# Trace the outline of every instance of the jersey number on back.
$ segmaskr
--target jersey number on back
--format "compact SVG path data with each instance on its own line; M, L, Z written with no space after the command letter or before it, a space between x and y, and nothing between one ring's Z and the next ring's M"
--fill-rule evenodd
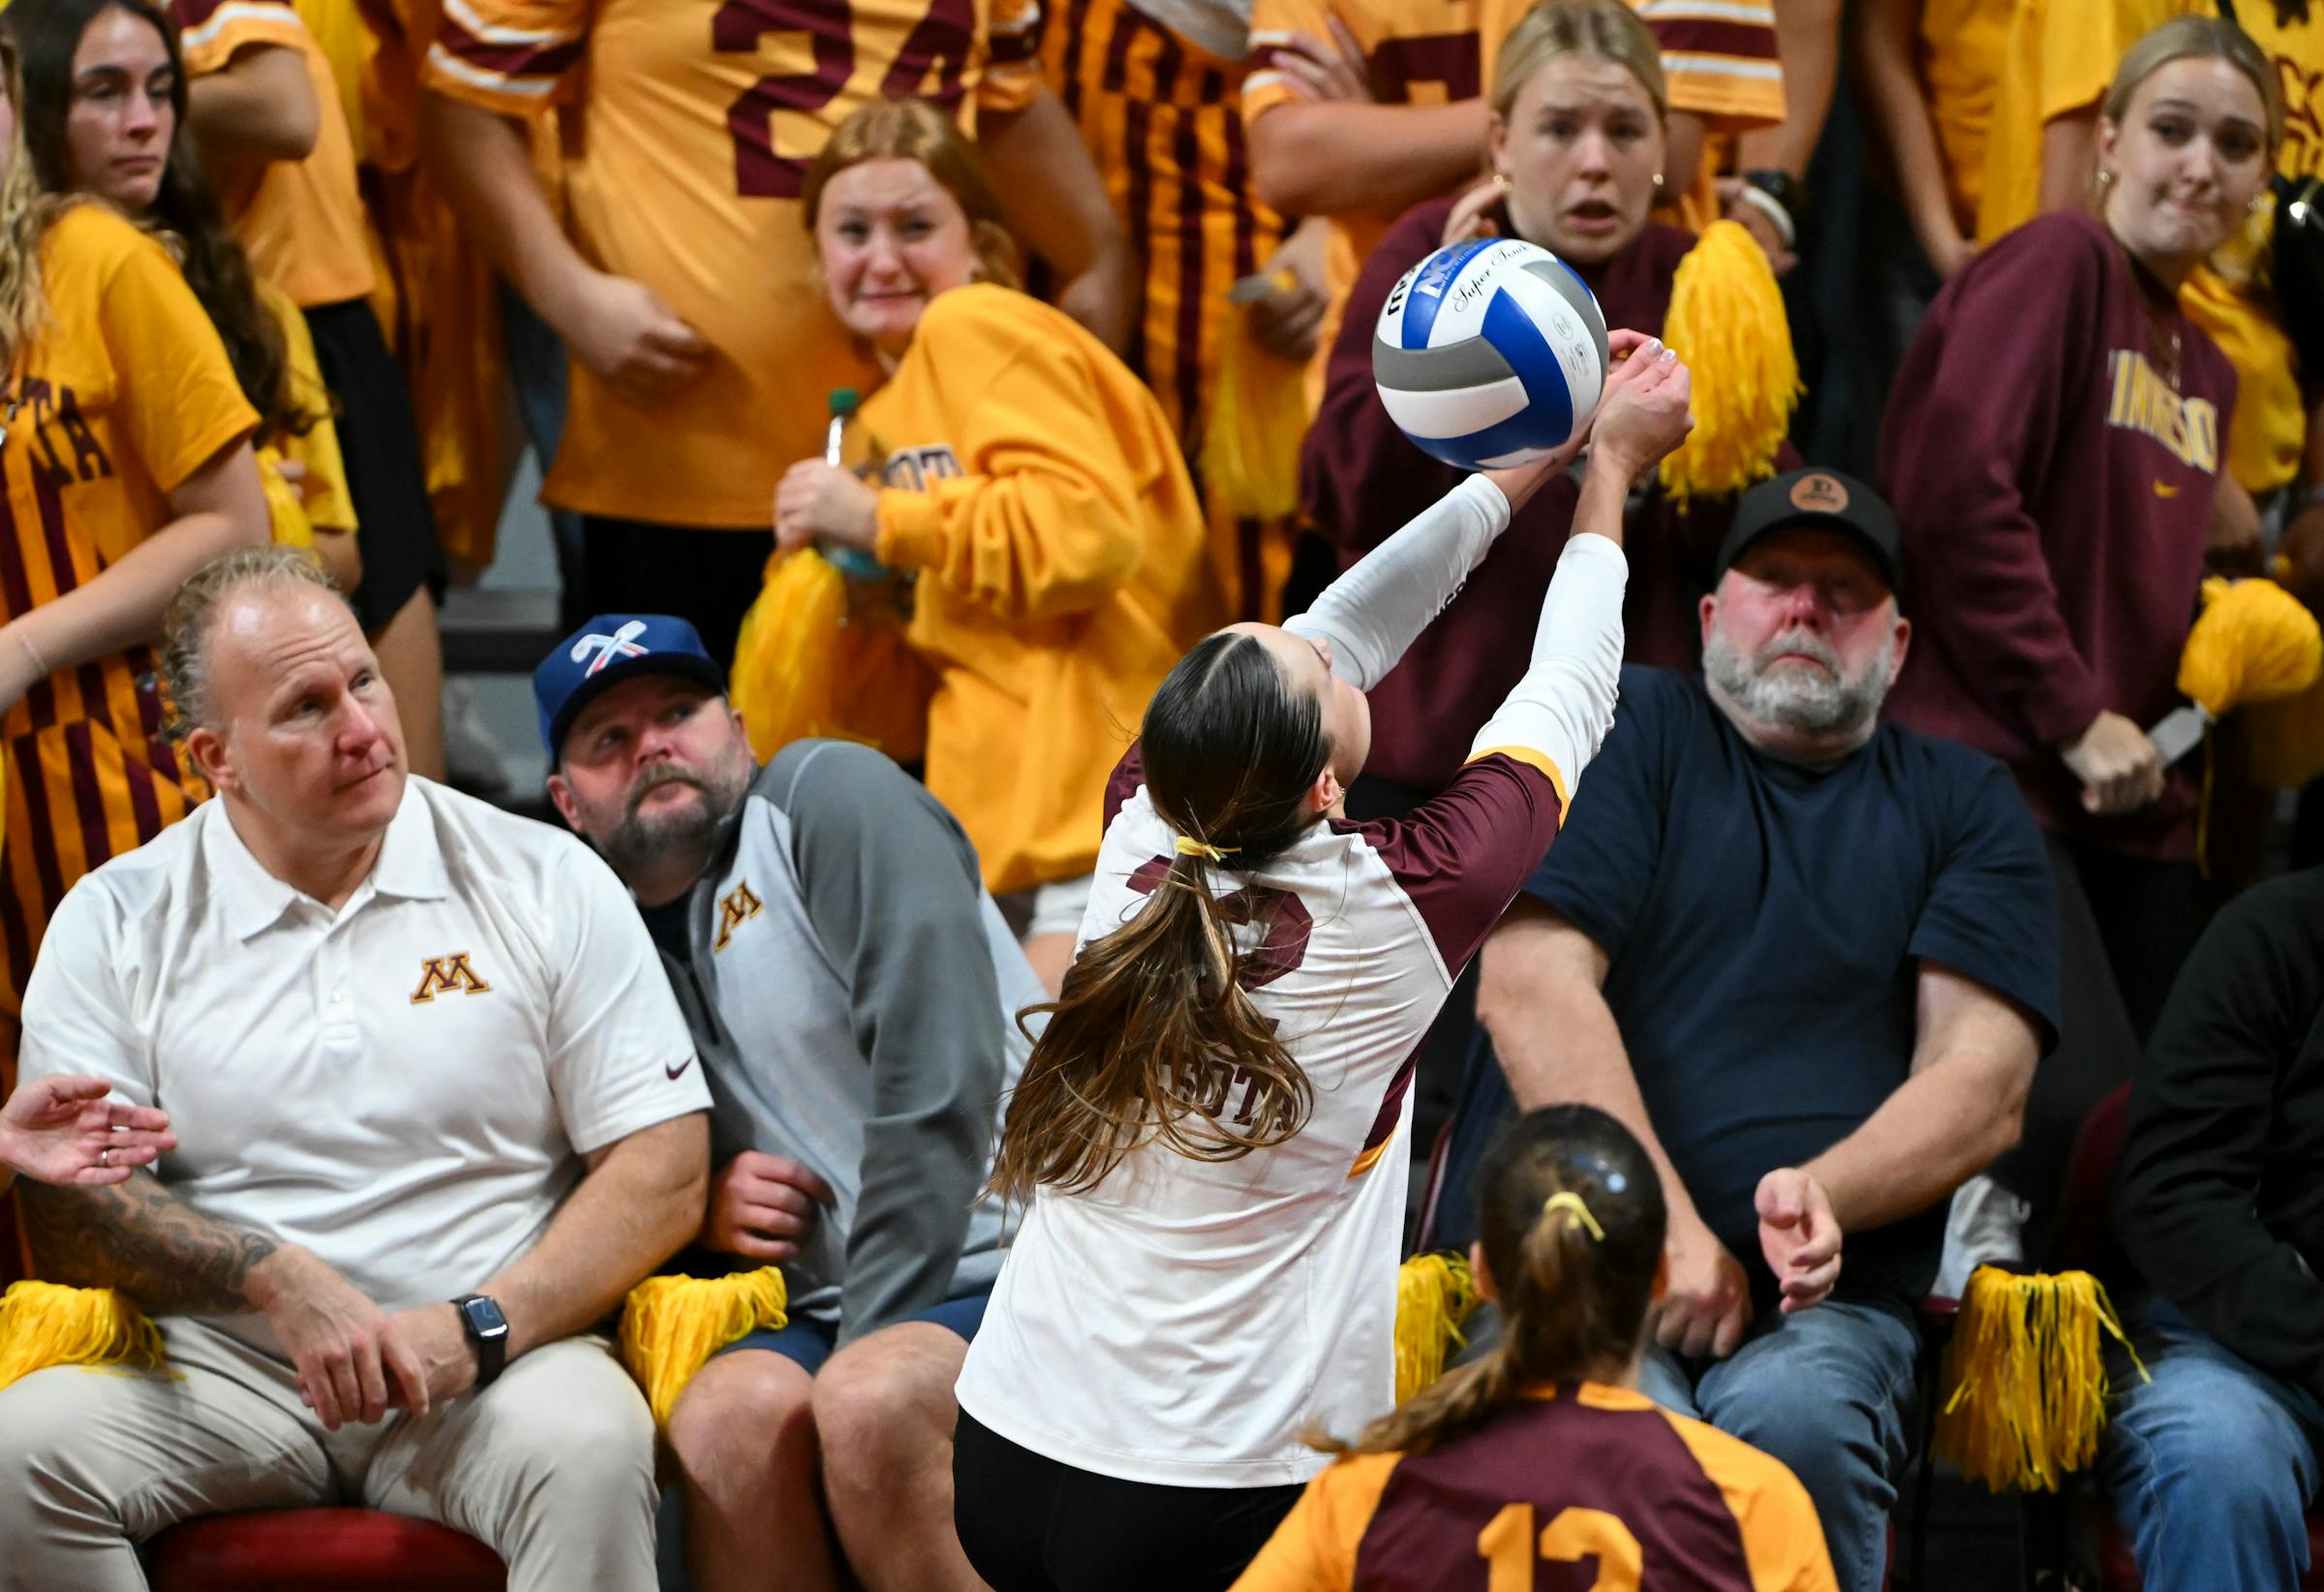
M1245 956L1238 974L1245 992L1263 988L1298 969L1302 964L1313 931L1313 918L1295 893L1272 887L1250 886L1214 899L1221 917L1236 927L1246 927L1264 918L1266 931L1258 945ZM1221 1066L1211 1069L1213 1077L1207 1081L1201 1107L1214 1117L1221 1115L1236 1087L1242 1088L1242 1102L1232 1121L1242 1126L1253 1121L1255 1083L1247 1068ZM1141 895L1151 895L1171 872L1171 859L1156 856L1132 873L1127 882L1130 889Z
M1641 1585L1643 1558L1641 1545L1619 1517L1602 1511L1577 1507L1562 1509L1535 1539L1535 1509L1529 1504L1512 1503L1502 1508L1479 1534L1476 1547L1488 1566L1487 1592L1533 1592L1537 1560L1573 1564L1595 1557L1598 1569L1589 1592L1636 1592Z
M773 121L778 110L812 114L825 110L856 75L857 55L850 0L726 0L712 16L714 51L754 54L762 35L802 34L809 39L812 70L762 76L728 107L727 123L734 149L736 192L743 197L799 199L810 158L778 155ZM905 38L872 99L926 97L948 110L957 105L975 28L974 0L936 0ZM826 119L818 130L827 136L832 126Z

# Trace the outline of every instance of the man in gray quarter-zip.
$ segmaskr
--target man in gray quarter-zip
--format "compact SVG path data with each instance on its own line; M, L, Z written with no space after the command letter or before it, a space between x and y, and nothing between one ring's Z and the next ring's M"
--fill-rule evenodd
M776 1565L791 1586L834 1586L823 1511L855 1577L872 1591L977 1586L952 1532L950 1459L954 1383L1001 1261L1014 1216L983 1194L1001 1103L1030 1046L1015 1016L1046 996L980 882L975 852L953 816L889 759L868 748L824 739L795 743L759 768L725 697L723 675L685 621L648 614L596 617L541 662L534 677L554 802L629 886L662 957L709 1077L716 1172L698 1257L716 1271L779 1263L788 1290L789 1325L748 1336L707 1364L675 1405L668 1432L686 1490L688 1564L700 1592L762 1583Z

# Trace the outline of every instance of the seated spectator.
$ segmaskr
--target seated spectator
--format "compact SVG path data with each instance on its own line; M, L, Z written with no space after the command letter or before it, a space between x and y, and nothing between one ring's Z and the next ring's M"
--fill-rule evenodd
M1366 260L1330 357L1324 400L1302 453L1302 496L1312 520L1348 566L1456 482L1460 473L1424 455L1395 428L1378 395L1373 370L1374 324L1396 281L1434 249L1480 227L1542 244L1572 264L1597 296L1608 323L1659 334L1668 308L1673 272L1695 242L1691 234L1649 219L1664 175L1667 100L1654 36L1622 0L1551 0L1526 14L1501 49L1488 118L1497 186L1422 204L1403 215ZM1439 625L1379 688L1383 730L1355 811L1393 815L1443 787L1460 766L1471 737L1524 670L1528 637L1562 545L1555 530L1571 519L1579 486L1571 476L1549 479ZM1696 603L1710 587L1710 559L1727 525L1728 504L1702 505L1682 515L1652 482L1626 515L1632 570L1624 606L1628 659L1692 667L1697 653Z
M1580 1100L1612 1112L1648 1147L1669 1204L1668 1289L1657 1305L1640 1387L1665 1407L1704 1419L1789 1465L1815 1500L1842 1586L1871 1592L1882 1584L1887 1514L1907 1453L1917 1332L1912 1309L1936 1272L1949 1196L2015 1139L2023 1096L2056 1016L2054 911L2036 835L2003 768L1979 754L1877 722L1912 631L1897 607L1895 521L1863 484L1820 469L1782 476L1745 493L1701 612L1704 674L1627 668L1618 721L1559 841L1483 954L1479 1014L1518 1107ZM1469 1131L1497 1114L1473 1077Z
M2028 1113L2026 1146L2003 1168L2003 1181L2044 1209L2081 1117L2125 1074L2206 915L2196 862L2199 758L2165 769L2146 730L2182 702L2176 680L2203 569L2209 504L2221 476L2223 427L2238 390L2226 358L2175 297L2197 262L2226 239L2266 186L2280 127L2272 70L2247 36L2210 17L2184 17L2150 35L2122 59L2099 129L2101 211L2044 214L1984 248L1938 295L1901 368L1884 423L1880 468L1902 519L1904 566L1920 631L1887 709L1900 722L2002 758L2042 829L2060 903L2064 1047L2044 1070Z
M347 1501L434 1519L482 1540L506 1561L511 1589L652 1586L655 1464L651 1411L594 1325L699 1225L707 1165L704 1087L685 1024L632 907L611 873L573 839L407 775L395 704L352 613L301 552L258 548L207 565L172 599L165 645L167 684L190 759L219 795L157 841L87 874L60 907L25 998L25 1074L92 1073L129 1105L168 1111L179 1148L128 1185L19 1190L42 1274L59 1283L120 1288L160 1324L169 1362L150 1373L41 1369L0 1393L0 1588L138 1586L135 1546L181 1519L209 1513Z
M224 341L243 394L261 419L255 439L262 468L282 477L286 462L296 464L297 484L269 488L275 540L314 546L341 590L354 590L360 577L352 510L331 410L307 329L292 300L255 279L249 260L223 219L216 195L196 158L186 120L188 93L174 24L142 0L61 0L55 4L11 9L0 22L22 55L26 143L42 187L54 194L91 193L169 236L188 283Z
M2125 1375L2101 1453L2104 1477L2149 1592L2299 1586L2310 1569L2307 1521L2324 1475L2324 1288L2313 1264L2324 1252L2324 872L2306 871L2256 888L2223 910L2191 954L2137 1070L2118 1176L2115 1231L2150 1292L2125 1300L2126 1318L2152 1382Z
M1478 1584L1480 1557L1491 1587L1537 1585L1536 1563L1597 1560L1599 1585L1682 1584L1707 1592L1819 1592L1836 1585L1813 1505L1785 1467L1712 1427L1654 1406L1637 1389L1647 1306L1666 1285L1666 1207L1654 1162L1616 1118L1586 1105L1535 1110L1501 1129L1480 1171L1481 1234L1469 1251L1479 1295L1500 1305L1503 1331L1489 1354L1456 1369L1370 1426L1337 1464L1317 1477L1238 1582L1235 1592L1369 1592Z
M593 620L539 665L535 682L557 808L630 885L679 993L712 1087L717 1171L700 1242L727 1265L782 1265L790 1324L745 1337L711 1362L681 1394L668 1425L687 1498L688 1562L700 1592L761 1586L776 1562L791 1588L835 1586L824 1510L857 1581L872 1591L977 1586L951 1527L952 1388L1000 1266L1009 1226L997 1200L982 1198L1001 1099L1030 1045L1014 1017L1045 995L978 878L975 853L955 819L884 755L844 742L802 740L756 768L716 664L689 625L671 617L609 615Z
M803 200L834 313L889 372L861 409L861 428L878 450L879 487L818 456L792 464L775 494L777 538L785 549L812 542L872 553L887 566L916 574L910 642L937 672L925 757L927 785L975 842L985 874L1048 991L1058 988L1087 899L1107 775L1158 683L1181 650L1224 615L1203 515L1176 438L1153 398L1113 352L1072 320L1017 291L1015 251L980 161L954 125L932 106L910 101L871 105L841 125L808 171Z
M160 1154L176 1147L166 1113L149 1107L134 1107L107 1101L110 1086L103 1079L73 1075L52 1075L26 1083L0 1105L0 1194L5 1194L17 1175L58 1184L104 1185L126 1181L137 1167L152 1164Z

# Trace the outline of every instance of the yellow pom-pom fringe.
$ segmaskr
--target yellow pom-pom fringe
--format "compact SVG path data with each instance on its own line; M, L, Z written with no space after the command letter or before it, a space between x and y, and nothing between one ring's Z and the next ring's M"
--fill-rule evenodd
M1803 388L1781 294L1765 254L1749 232L1735 222L1718 221L1707 228L1677 267L1663 339L1692 370L1696 427L1686 443L1663 461L1658 473L1663 488L1681 508L1696 495L1724 498L1770 475Z
M1199 457L1206 492L1213 507L1235 517L1280 518L1296 512L1299 500L1299 454L1309 420L1302 363L1282 357L1260 345L1252 328L1252 306L1232 307L1221 330L1219 367Z
M729 699L742 717L753 751L763 761L797 738L832 736L867 743L900 760L910 761L923 753L933 678L905 637L900 582L852 583L820 553L806 549L770 559L762 591L743 619L729 679Z
M2186 642L2178 676L2178 689L2217 719L2235 707L2281 699L2309 689L2324 670L2324 632L2309 610L2276 582L2261 577L2233 581L2214 576L2203 583L2204 608Z
M0 1298L0 1390L30 1373L55 1365L128 1365L147 1370L162 1365L166 1353L161 1332L127 1296L113 1289L80 1289L29 1280L12 1284Z
M2090 1464L2105 1423L2108 1387L2101 1332L2129 1347L2104 1288L2086 1271L2017 1276L1986 1266L1972 1272L1944 1360L1942 1384L1951 1389L1935 1425L1934 1450L1993 1490L2056 1491L2063 1476ZM2148 1375L2133 1351L2130 1358L2142 1380Z
M1452 1346L1465 1343L1461 1332L1480 1301L1466 1257L1448 1252L1417 1255L1405 1261L1398 1271L1394 1345L1396 1400L1400 1403L1433 1383L1443 1372Z
M780 1330L787 1322L785 1286L779 1269L768 1267L755 1271L719 1277L651 1276L629 1292L621 1327L622 1361L647 1397L658 1427L666 1429L669 1415L684 1388L714 1353L756 1330Z

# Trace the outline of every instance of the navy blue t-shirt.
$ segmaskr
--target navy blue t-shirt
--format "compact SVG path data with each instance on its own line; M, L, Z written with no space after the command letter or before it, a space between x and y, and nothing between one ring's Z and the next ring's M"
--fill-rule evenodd
M1853 1130L1907 1080L1914 1053L1918 964L1935 962L2009 998L2034 1018L2045 1052L2055 1040L2059 998L2055 896L2040 837L2006 768L1987 755L1883 723L1862 750L1834 765L1809 768L1755 750L1713 703L1700 677L1636 666L1623 670L1617 719L1547 857L1525 888L1596 941L1610 959L1604 994L1619 1026L1653 1125L1706 1223L1752 1274L1762 1304L1775 1291L1757 1243L1756 1186L1769 1169L1806 1162ZM1841 1289L1917 1298L1934 1278L1946 1216L1943 1205L1887 1228L1846 1235Z

